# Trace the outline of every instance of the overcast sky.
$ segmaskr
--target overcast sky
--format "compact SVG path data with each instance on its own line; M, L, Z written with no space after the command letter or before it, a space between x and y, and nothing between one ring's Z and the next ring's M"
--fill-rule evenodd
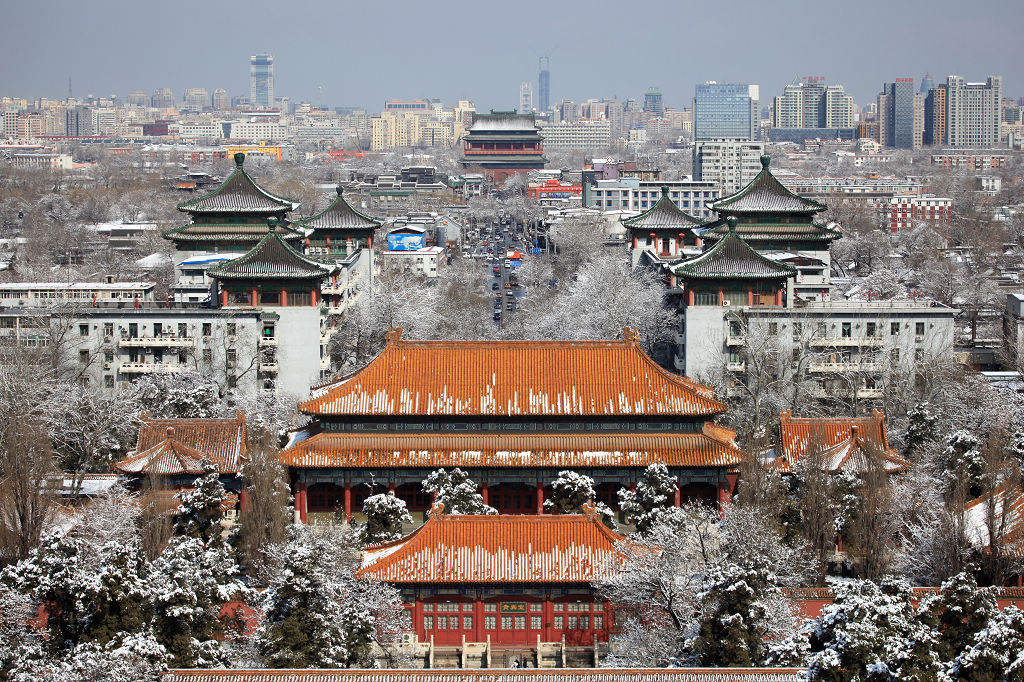
M274 54L276 95L319 103L318 86L322 86L325 106L360 106L377 112L386 99L439 98L449 104L462 97L475 100L479 109L515 107L521 81L536 82L539 55L551 55L551 98L641 97L649 85L661 88L667 107L687 107L698 81L757 83L765 104L796 76L817 75L844 85L860 106L873 101L883 82L931 73L938 82L951 72L979 82L989 74L1003 75L1006 96L1024 96L1024 66L1018 42L1024 18L1024 0L780 0L756 3L727 0L570 0L566 2L407 0L312 0L169 2L94 0L0 0L5 25L0 43L0 95L65 98L70 76L75 96L119 94L170 86L179 102L186 87L225 88L231 95L248 94L248 57L257 52Z

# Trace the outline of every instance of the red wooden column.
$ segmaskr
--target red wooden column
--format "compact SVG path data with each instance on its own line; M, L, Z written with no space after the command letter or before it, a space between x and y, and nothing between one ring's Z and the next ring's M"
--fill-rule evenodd
M543 642L550 642L554 641L553 622L553 605L550 597L545 596L543 606Z
M482 483L481 487L481 491L483 504L488 505L489 503L489 492L487 483Z
M484 608L484 603L482 599L478 598L474 600L473 613L474 622L473 635L475 642L484 642L486 639L484 624L485 613Z
M258 306L259 302L257 290L255 287L252 290L251 306Z
M543 482L537 482L536 487L536 512L539 516L544 513L544 499Z
M749 306L753 306L753 293L752 289L748 288L747 293L747 305Z
M722 307L724 300L724 295L723 291L720 287L718 290L718 305Z
M674 493L674 507L681 507L681 489L677 480L676 487Z
M287 302L287 290L283 288L280 290L281 296L281 303L280 303L282 307L287 307L288 303Z
M352 516L352 506L351 483L347 481L344 486L344 510L346 522L351 524Z
M240 492L239 500L240 508L240 512L245 512L249 511L249 498L248 493L245 487L243 487Z
M222 307L226 307L228 303L227 292L226 290L222 289L221 294L221 303Z
M783 303L782 300L782 290L780 289L776 291L776 306L780 306L781 307Z
M307 502L307 496L306 483L301 481L295 499L296 508L298 509L300 523L306 524L307 520L307 511L308 507Z
M687 290L687 305L692 306L694 303L694 292L692 288L691 288Z

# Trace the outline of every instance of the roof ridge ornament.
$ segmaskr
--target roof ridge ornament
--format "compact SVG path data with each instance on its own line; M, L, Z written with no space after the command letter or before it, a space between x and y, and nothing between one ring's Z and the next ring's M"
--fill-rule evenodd
M336 186L336 192L337 196L341 197L343 195L344 189L340 184Z
M759 158L762 166L762 169L767 170L769 169L771 157L768 155L763 155Z
M233 158L237 167L241 168L244 163L246 155L242 152L238 152L234 154Z
M402 327L390 328L386 334L386 344L397 344L401 341Z
M277 218L272 216L267 219L267 223L269 228L269 232L273 233L277 231L278 223L279 222Z
M729 216L726 218L726 222L728 225L730 234L735 235L736 233L736 228L738 224L738 219L734 216Z
M432 505L429 511L429 519L440 520L445 516L445 507L443 503L435 501Z
M661 189L662 196L668 196L669 192L670 191L668 186L667 185L663 185L662 184Z
M589 520L597 518L597 508L595 503L593 499L590 499L582 505L582 513L585 518Z
M639 336L638 329L634 327L629 327L627 326L623 328L623 341L629 344L635 344L639 343Z

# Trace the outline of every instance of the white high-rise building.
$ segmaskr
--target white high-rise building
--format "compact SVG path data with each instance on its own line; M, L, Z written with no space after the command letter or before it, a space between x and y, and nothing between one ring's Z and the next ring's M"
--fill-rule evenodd
M266 54L257 54L250 57L250 104L255 107L265 107L270 108L275 105L274 78L274 59L272 55Z
M519 106L518 113L523 114L528 114L533 112L533 93L532 84L529 82L522 82L520 86L519 101Z
M1000 141L1002 82L1002 76L989 76L985 83L970 83L960 76L949 75L947 79L947 118L948 144L953 147L996 147Z
M693 176L695 180L710 181L717 184L721 196L726 196L746 186L761 170L761 157L764 153L765 147L764 142L724 138L695 142L693 156Z

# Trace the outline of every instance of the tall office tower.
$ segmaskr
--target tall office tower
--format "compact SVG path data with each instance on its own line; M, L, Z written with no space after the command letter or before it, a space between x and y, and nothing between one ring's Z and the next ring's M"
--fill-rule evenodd
M947 88L945 84L930 89L925 97L924 108L924 124L923 145L947 145Z
M218 88L214 90L212 97L212 109L220 111L225 110L230 108L230 98L226 90L222 88Z
M274 60L272 55L266 54L257 54L250 57L250 106L271 108L275 105L274 90Z
M528 114L533 112L533 97L532 84L528 82L522 82L520 86L519 97L519 105L518 112L521 114Z
M930 74L926 74L922 79L921 86L919 91L921 95L927 96L930 91L935 87L934 79Z
M883 83L883 92L878 95L878 106L880 142L883 146L904 149L915 149L920 143L915 144L915 95L913 78L903 78L891 83ZM919 118L923 119L923 110Z
M663 117L665 112L662 92L658 89L652 86L645 92L644 100L643 111L658 117Z
M550 105L550 82L549 57L541 57L539 61L539 67L540 67L538 79L539 91L539 108L541 112L548 112Z
M555 116L556 122L575 123L579 117L579 105L570 99L562 99L555 107Z
M91 109L87 107L73 107L65 110L65 129L64 134L69 137L92 136L96 134L95 128L93 126L93 118Z
M760 120L759 85L741 84L721 84L714 82L707 82L696 86L694 105L694 136L696 141L727 138L752 140L759 139Z
M153 94L150 99L151 105L152 108L163 109L173 108L175 105L175 98L173 92L168 88L158 88Z
M821 121L824 128L854 128L856 123L856 107L853 97L845 92L842 85L832 85L826 87L821 104L822 116Z
M947 115L948 145L955 147L990 147L998 145L1000 141L1001 104L1002 98L1002 76L988 76L985 83L970 83L960 76L949 75L947 79Z
M187 88L184 93L183 100L184 108L197 112L201 111L210 106L210 98L206 88Z
M126 99L126 103L128 106L145 107L149 104L149 99L144 90L136 89L129 94Z

